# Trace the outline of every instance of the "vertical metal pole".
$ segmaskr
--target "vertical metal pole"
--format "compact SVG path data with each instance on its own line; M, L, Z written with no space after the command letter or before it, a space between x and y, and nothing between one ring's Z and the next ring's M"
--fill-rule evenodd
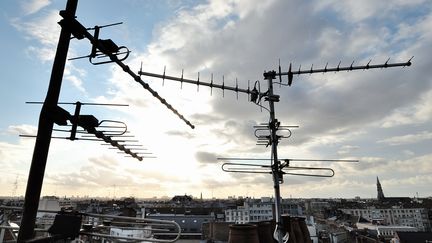
M268 80L268 99L270 111L270 119L269 126L271 130L271 139L272 145L271 149L272 159L272 173L274 185L275 201L275 219L277 227L277 242L282 243L282 234L281 227L282 229L281 214L281 208L280 185L280 181L281 177L279 169L279 163L277 151L278 142L278 138L276 133L278 125L276 124L277 120L275 117L274 101L275 102L273 90L273 81L276 77L276 73L274 71L270 72L264 73L264 77Z
M62 28L52 69L47 95L40 114L37 135L31 164L27 184L23 212L23 216L18 236L17 242L21 243L32 238L33 236L36 217L43 181L50 143L54 123L52 117L53 110L57 107L68 50L70 41L71 34L69 30ZM65 11L67 17L74 19L78 0L68 0Z

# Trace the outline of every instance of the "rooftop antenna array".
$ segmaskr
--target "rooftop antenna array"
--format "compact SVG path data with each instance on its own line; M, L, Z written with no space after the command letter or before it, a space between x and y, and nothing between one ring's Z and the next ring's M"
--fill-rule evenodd
M267 147L271 147L270 163L265 164L229 162L223 164L221 169L227 172L252 173L259 173L272 174L275 197L275 220L277 226L274 237L279 243L286 242L288 235L283 230L281 218L281 207L280 184L283 184L283 175L309 176L318 177L333 177L334 173L333 169L325 167L290 166L290 162L359 162L356 160L329 160L297 159L279 159L278 154L278 147L279 141L283 138L289 138L292 134L291 129L298 126L282 126L280 122L276 119L274 104L280 101L280 96L274 93L273 85L278 84L281 86L291 86L295 75L334 72L359 70L380 69L394 67L406 67L411 66L412 56L408 61L399 63L389 63L390 58L384 64L370 64L371 60L365 65L354 66L354 61L348 66L341 66L341 62L335 67L328 67L328 62L324 68L314 69L312 64L311 69L302 70L300 66L297 70L293 70L291 62L287 71L283 72L279 62L278 71L266 71L262 74L267 82L267 89L265 92L261 91L261 85L259 81L256 81L251 90L249 80L247 89L239 88L237 78L235 87L225 85L224 76L222 76L222 84L215 84L213 80L213 74L211 74L211 79L209 83L199 79L199 73L197 80L184 78L183 69L180 77L166 75L166 68L164 68L164 74L159 74L142 71L142 66L138 74L140 75L174 81L210 87L212 93L212 88L221 89L224 95L225 90L236 92L238 98L238 93L246 93L251 102L268 111L270 116L269 122L255 127L255 135L257 139L257 145L263 145ZM238 161L238 158L220 158L220 160ZM268 103L268 108L262 105L263 100ZM286 83L282 81L283 76L287 76ZM243 160L255 160L246 158Z
M204 82L200 80L199 74L197 80L185 79L182 74L180 78L166 75L166 68L163 75L142 71L142 67L137 75L123 62L128 56L130 52L126 47L118 46L110 39L103 40L98 38L100 29L107 26L96 26L90 29L84 27L81 23L77 21L75 16L78 0L67 0L66 9L59 12L63 18L59 23L62 28L52 70L47 96L43 104L39 120L38 132L30 170L24 204L24 210L17 242L23 242L32 238L40 195L52 131L55 121L52 116L58 109L58 102L62 79L71 35L78 40L87 38L93 46L90 54L79 58L88 57L90 62L95 65L110 63L116 63L137 82L188 125L194 129L193 125L145 82L141 79L141 75L160 78L164 81L170 80L194 84L198 86L207 86L211 88L211 93L213 88L221 89L224 96L225 89L239 93L246 93L252 102L269 111L270 119L267 125L270 133L267 142L258 135L259 143L271 147L270 167L263 167L267 173L270 168L273 179L275 194L275 211L277 228L275 238L279 243L283 243L283 233L281 229L280 184L283 177L283 169L289 168L289 163L279 159L277 147L280 137L276 134L279 129L283 130L275 116L274 102L279 102L279 95L274 94L273 87L274 80L278 77L280 85L292 86L294 75L371 69L378 68L403 67L411 65L411 59L403 63L388 63L389 59L383 64L373 65L353 66L354 62L348 67L340 67L340 62L336 68L330 68L316 69L304 70L292 71L291 63L287 72L282 72L280 65L278 72L274 71L264 72L264 77L267 81L268 91L261 92L259 81L255 82L253 89L248 88L244 89L238 87L237 78L235 87L225 85L224 76L221 85L213 83L213 74L210 82ZM268 102L268 109L262 106L262 98ZM287 76L288 80L285 85L282 81L282 76ZM94 35L88 32L94 29Z
M110 145L115 149L120 150L120 153L124 153L127 157L131 157L141 161L145 158L156 158L153 156L148 156L153 153L146 153L138 151L140 148L132 147L137 145L142 146L136 143L139 141L126 138L133 138L133 135L128 135L129 132L127 126L124 122L113 120L103 120L99 121L94 115L80 115L82 105L125 106L129 106L124 104L85 103L79 102L72 103L68 102L61 102L57 104L74 105L75 108L74 114L71 114L67 111L59 106L54 110L52 111L54 123L63 128L56 128L52 131L59 133L63 136L51 136L51 138L60 139L76 140L97 141ZM37 137L34 135L22 134L21 137ZM28 104L43 104L43 102L25 102ZM71 134L68 136L64 136L64 133Z
M109 135L97 129L102 126L94 116L81 117L87 122L77 121L74 116L58 106L63 76L65 68L69 46L71 39L75 38L79 40L86 38L91 42L92 48L89 55L71 59L73 60L88 57L90 62L95 65L107 64L112 62L118 65L145 89L149 92L176 115L192 128L195 128L191 123L146 83L127 66L123 61L126 60L130 53L129 49L124 46L118 46L110 39L100 39L99 35L101 28L121 24L121 22L103 26L96 26L93 28L85 28L81 23L77 21L75 16L78 3L78 0L67 0L66 8L59 13L62 18L59 23L61 27L61 31L53 64L48 90L40 113L35 145L26 188L23 215L17 241L22 242L32 239L35 225L36 217L43 181L48 154L53 131L54 124L66 124L68 120L72 125L70 140L82 139L85 137L77 137L78 130L78 126L82 127L85 131L119 149L126 154L139 159L144 157L130 149L133 144L121 144L119 139L113 139L114 135ZM94 30L93 36L89 31Z

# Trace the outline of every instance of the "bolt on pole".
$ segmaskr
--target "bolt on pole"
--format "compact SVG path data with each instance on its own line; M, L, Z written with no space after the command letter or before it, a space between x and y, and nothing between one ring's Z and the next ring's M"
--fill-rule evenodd
M25 242L33 237L36 218L44 175L54 123L52 118L52 114L58 104L62 81L71 35L70 31L65 28L62 28L52 69L49 86L44 104L43 104L39 118L38 130L30 169L27 184L24 202L23 215L19 232L17 242ZM64 12L68 18L74 18L77 8L78 0L68 0Z

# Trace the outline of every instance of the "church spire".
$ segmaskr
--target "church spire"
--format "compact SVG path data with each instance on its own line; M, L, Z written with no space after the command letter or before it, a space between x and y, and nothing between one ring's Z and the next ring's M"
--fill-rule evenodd
M383 201L385 198L380 182L378 176L377 179L377 198L379 201Z

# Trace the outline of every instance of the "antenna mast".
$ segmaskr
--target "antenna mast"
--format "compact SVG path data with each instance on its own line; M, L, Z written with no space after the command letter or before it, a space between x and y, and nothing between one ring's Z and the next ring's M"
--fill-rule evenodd
M45 101L42 107L39 119L37 137L35 145L29 174L27 184L25 196L23 215L19 232L17 242L23 242L32 238L34 230L35 222L44 175L48 154L54 123L50 116L50 110L57 107L68 50L70 41L71 34L70 30L62 28L53 65L48 89ZM65 10L61 11L66 18L74 18L76 12L78 0L68 0Z

